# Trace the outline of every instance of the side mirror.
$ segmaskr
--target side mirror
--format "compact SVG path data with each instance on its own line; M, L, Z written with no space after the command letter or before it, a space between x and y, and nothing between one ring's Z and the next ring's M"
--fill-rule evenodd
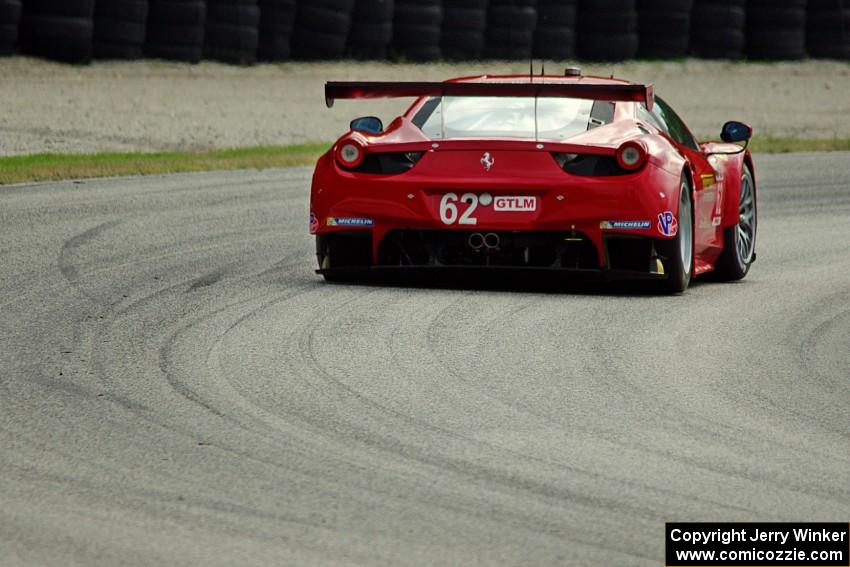
M721 133L721 140L728 143L739 142L748 142L752 136L752 128L748 125L744 123L735 121L729 121L724 124Z
M365 117L360 117L351 121L350 128L352 131L356 131L374 135L379 134L383 131L383 124L379 117L372 116Z

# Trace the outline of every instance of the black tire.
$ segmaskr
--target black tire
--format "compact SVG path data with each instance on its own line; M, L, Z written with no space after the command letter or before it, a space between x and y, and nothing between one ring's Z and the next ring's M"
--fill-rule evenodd
M534 56L539 58L556 59L571 59L575 57L576 35L573 27L547 27L543 28L538 28L535 34Z
M579 3L580 8L583 12L587 11L608 12L615 12L629 10L636 10L637 6L637 0L584 0Z
M298 0L299 7L302 5L311 5L339 11L339 12L351 14L354 8L355 0Z
M784 30L760 30L756 32L750 32L747 37L747 53L749 58L767 60L797 60L805 58L806 54L805 44L805 31L801 29L792 31Z
M73 18L25 13L22 19L20 29L22 49L26 53L68 63L86 64L91 61L92 55L93 22L90 18Z
M850 4L841 0L844 4L844 9L838 6L839 0L832 0L817 2L813 0L809 5L807 17L807 48L810 56L820 58L850 59Z
M206 6L205 2L196 0L180 1L152 0L150 4L150 9L148 19L149 24L184 25L195 26L204 25L206 20Z
M159 23L154 25L150 25L147 30L147 42L151 44L194 47L201 47L204 42L205 27L199 26L194 26L174 24L165 24Z
M353 21L378 23L391 22L393 18L394 8L394 4L393 0L358 0L355 4L352 16Z
M15 53L18 40L18 31L22 10L20 0L0 0L0 56L4 56L11 55Z
M537 10L533 7L518 7L507 5L492 5L487 15L487 22L489 26L504 29L532 30L536 27L538 18Z
M0 25L13 25L17 26L19 24L22 12L22 6L20 0L0 0Z
M548 27L553 28L576 28L578 16L578 2L573 2L553 1L552 0L540 2L537 8L538 16L537 29Z
M220 45L209 45L204 47L204 58L235 65L253 65L256 61L256 49L235 47L232 48Z
M82 18L91 18L94 14L95 0L27 0L24 8L27 13L53 17Z
M291 53L290 48L291 37L295 20L296 4L295 0L259 0L260 14L258 49L258 58L267 61L279 61L289 59Z
M638 9L641 14L646 11L668 12L690 13L694 4L694 0L638 0Z
M692 278L694 265L694 240L693 205L691 184L687 176L683 175L680 185L679 206L677 213L679 228L674 238L666 239L660 239L656 241L656 250L662 260L667 278L659 282L659 286L662 291L669 293L683 293L689 285ZM683 209L689 220L690 238L691 245L690 260L687 264L683 259L682 240L685 234L682 219Z
M0 24L0 56L7 56L15 54L17 42L17 25L12 25Z
M146 35L146 25L142 24L124 21L104 18L97 18L94 22L94 36L96 41L110 43L118 43L134 45L140 45L144 43Z
M201 45L193 46L178 45L158 44L147 44L144 50L146 56L151 58L192 63L199 63L202 57L203 50Z
M349 44L347 48L347 55L353 59L362 60L366 60L381 61L387 59L389 55L388 47L383 46L353 45Z
M743 30L746 19L746 13L743 7L708 4L697 3L691 13L692 31L697 31L701 29L712 31L716 29L726 29Z
M391 22L381 22L377 23L358 23L354 24L348 38L349 47L355 45L360 46L381 47L385 48L392 40L393 27Z
M256 28L252 27L213 22L209 22L207 26L205 34L205 48L214 48L237 49L248 51L256 52L258 41L258 32Z
M746 43L744 28L746 17L744 6L746 0L696 0L691 15L691 27L690 50L694 55L705 58L742 59Z
M298 7L296 23L299 28L318 31L324 33L328 33L344 35L347 34L351 25L351 15L334 10L321 7L302 4Z
M95 40L93 44L93 55L96 59L117 60L133 60L143 58L144 52L141 45L132 45L116 43L106 43Z
M148 0L101 0L95 4L95 17L123 21L140 24L146 24L148 18L149 8L149 4Z
M292 36L291 41L292 53L296 58L305 60L332 59L341 57L345 53L346 39L345 35L331 34L321 32L296 28Z
M213 22L224 23L248 27L258 27L260 20L260 8L256 5L246 4L224 5L208 4L206 22Z
M459 30L483 32L487 26L487 13L483 10L467 8L460 8L452 6L446 6L442 25L444 30L461 31Z
M583 11L579 17L579 29L582 33L587 32L592 35L597 34L609 33L622 34L634 32L638 30L638 13L634 10L629 11L617 12Z
M534 33L537 23L537 1L522 2L514 0L492 0L487 14L488 22L485 37L484 57L492 59L503 59L507 60L528 59L533 55Z
M639 39L636 33L617 35L580 33L578 40L578 52L580 57L590 60L605 61L621 61L634 58L638 51Z
M750 58L761 59L803 59L806 54L805 44L806 14L805 3L797 0L787 0L768 3L761 3L753 0L748 8L747 19L747 53Z
M441 2L428 2L402 3L396 2L394 12L392 50L396 57L408 59L415 61L431 61L441 58L440 44L443 15Z
M426 46L436 47L440 44L441 32L440 28L429 26L420 26L407 25L403 26L397 26L393 29L395 34L394 41L394 45L399 48Z
M715 267L715 276L722 281L732 281L739 280L745 277L756 257L755 248L757 237L757 226L758 222L757 207L757 194L752 174L748 166L745 166L742 176L742 185L748 181L752 190L750 194L753 217L751 230L752 238L752 245L749 249L749 253L742 256L742 239L739 229L744 223L737 224L724 230L724 247ZM744 214L746 195L743 191L739 203L739 215Z
M439 2L430 4L423 2L405 3L395 2L393 21L397 24L408 24L424 26L441 26L443 19L443 10L442 6Z
M641 35L638 54L640 58L651 59L674 59L684 57L687 55L690 42L689 36L684 35L666 37L660 35L647 39L646 36Z
M476 60L480 58L483 52L484 46L484 35L483 31L479 31L451 30L443 29L441 40L441 50L443 58L456 61L463 61Z

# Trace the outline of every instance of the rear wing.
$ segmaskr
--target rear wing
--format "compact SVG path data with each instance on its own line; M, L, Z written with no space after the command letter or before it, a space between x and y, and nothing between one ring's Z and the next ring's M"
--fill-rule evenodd
M654 103L654 85L622 84L601 84L510 82L327 82L325 86L325 100L328 108L332 107L336 99L364 99L439 96L545 97L565 97L609 101L623 101L642 102L651 110Z

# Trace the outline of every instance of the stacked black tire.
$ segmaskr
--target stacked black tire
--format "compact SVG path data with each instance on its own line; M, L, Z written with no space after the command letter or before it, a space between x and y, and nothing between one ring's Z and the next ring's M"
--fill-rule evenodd
M790 60L801 59L806 56L806 0L749 0L747 8L747 54L750 59L771 59Z
M691 51L694 55L705 58L728 59L736 60L743 58L745 45L746 0L695 0L691 16Z
M0 56L6 56L15 53L18 37L18 30L22 9L20 0L0 0Z
M850 0L809 0L807 18L807 45L809 54L813 57L820 58L850 59Z
M292 38L292 50L295 57L301 59L338 59L345 55L347 37L351 25L354 0L298 0L296 13L295 28Z
M207 0L207 12L204 51L204 58L235 64L252 64L256 62L259 34L260 10L257 4L257 0Z
M538 20L535 35L534 56L539 58L558 59L570 59L575 58L576 32L578 0L539 0L537 9L538 13Z
M440 44L441 40L441 28L443 20L443 9L441 0L396 0L394 9L392 49L396 57L412 61L433 61L441 58Z
M23 14L19 29L21 46L25 53L65 62L82 64L91 62L92 54L94 0L27 0L23 7Z
M491 0L488 12L488 24L484 56L489 59L529 59L533 53L535 32L538 18L537 7L537 0Z
M150 4L145 49L146 56L155 58L196 63L200 61L203 53L206 13L206 4L204 0L150 0Z
M95 6L94 33L93 53L96 58L103 59L136 59L143 57L143 50L146 34L146 27L149 7L148 0L98 0Z
M259 0L260 16L258 46L258 58L265 61L282 61L290 58L291 50L290 44L295 22L296 0Z
M357 0L354 9L351 28L349 33L347 51L349 56L358 59L371 59L380 60L388 58L388 51L393 35L394 0Z
M443 17L441 41L441 48L442 56L446 59L459 61L480 59L483 53L485 42L485 32L487 28L487 13L490 0L447 0L443 6Z
M589 60L618 61L635 58L639 46L637 0L593 0L580 2L579 15L578 53L581 58Z
M639 56L643 58L655 58L659 59L680 58L687 56L690 40L691 16L693 0L639 0Z

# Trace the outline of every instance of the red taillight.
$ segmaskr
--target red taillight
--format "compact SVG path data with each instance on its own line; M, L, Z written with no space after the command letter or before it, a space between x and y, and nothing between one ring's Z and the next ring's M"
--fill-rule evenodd
M336 159L343 167L350 168L356 167L363 161L364 155L363 146L359 143L350 139L342 142L337 145L336 154Z
M633 141L623 143L617 150L616 157L619 166L628 171L635 171L639 169L646 163L648 156L646 149L643 144Z

